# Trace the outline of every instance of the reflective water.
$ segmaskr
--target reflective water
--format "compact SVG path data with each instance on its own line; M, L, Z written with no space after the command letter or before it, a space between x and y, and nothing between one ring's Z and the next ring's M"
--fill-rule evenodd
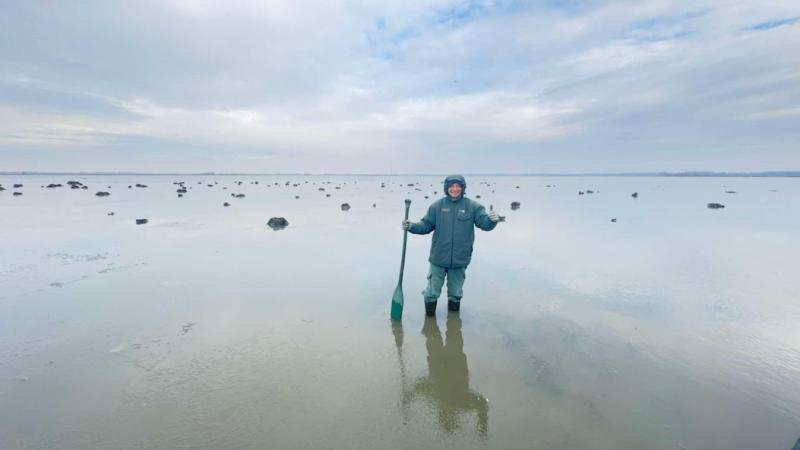
M448 314L440 301L437 320L425 320L421 294L425 282L429 236L409 236L404 287L406 303L402 325L388 321L389 303L397 281L402 240L403 198L412 198L411 215L416 221L441 193L440 177L246 176L0 176L0 237L0 448L371 448L736 449L791 448L800 435L800 293L795 262L800 250L800 180L780 178L467 177L468 195L508 217L492 233L478 232L460 315ZM290 226L275 232L265 225L271 216L285 216ZM77 179L89 190L39 187ZM179 199L176 182L185 181L188 192ZM724 203L725 209L707 210L708 202Z

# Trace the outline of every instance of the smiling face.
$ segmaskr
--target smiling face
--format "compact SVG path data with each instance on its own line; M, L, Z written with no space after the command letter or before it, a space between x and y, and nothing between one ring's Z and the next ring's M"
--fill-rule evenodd
M458 183L451 183L447 190L449 196L453 199L458 199L462 192L462 188L460 184Z

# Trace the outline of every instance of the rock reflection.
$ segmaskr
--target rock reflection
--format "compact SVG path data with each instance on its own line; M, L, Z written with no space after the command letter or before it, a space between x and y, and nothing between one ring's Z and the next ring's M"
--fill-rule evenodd
M483 435L488 432L488 400L482 395L469 388L469 372L467 358L463 351L462 322L458 314L448 314L447 327L444 342L436 318L426 318L421 332L425 336L428 355L428 374L419 378L409 387L403 386L403 403L404 417L407 413L410 404L419 398L426 400L436 411L440 427L448 433L455 432L460 426L461 415L476 413L477 417L476 430ZM401 375L405 378L404 367L402 363L402 327L395 325L393 329L401 361Z

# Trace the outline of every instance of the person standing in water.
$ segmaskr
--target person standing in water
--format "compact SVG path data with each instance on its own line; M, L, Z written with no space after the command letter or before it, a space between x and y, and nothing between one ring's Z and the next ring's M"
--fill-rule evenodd
M407 220L402 221L402 228L413 234L423 235L433 232L429 261L430 265L427 288L422 292L424 298L426 315L434 317L438 299L443 285L447 279L448 311L459 311L466 268L471 261L476 227L486 231L494 230L501 217L493 210L487 212L481 204L465 197L466 181L462 175L450 175L444 179L445 197L434 202L428 209L427 213L419 222L413 223Z

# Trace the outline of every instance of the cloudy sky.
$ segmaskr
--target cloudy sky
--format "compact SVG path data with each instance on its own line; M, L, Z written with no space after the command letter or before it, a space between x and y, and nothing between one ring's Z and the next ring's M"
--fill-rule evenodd
M594 172L682 170L800 170L800 0L617 0L466 1L458 0L296 0L28 1L0 0L0 171L299 172L395 173L400 172Z

